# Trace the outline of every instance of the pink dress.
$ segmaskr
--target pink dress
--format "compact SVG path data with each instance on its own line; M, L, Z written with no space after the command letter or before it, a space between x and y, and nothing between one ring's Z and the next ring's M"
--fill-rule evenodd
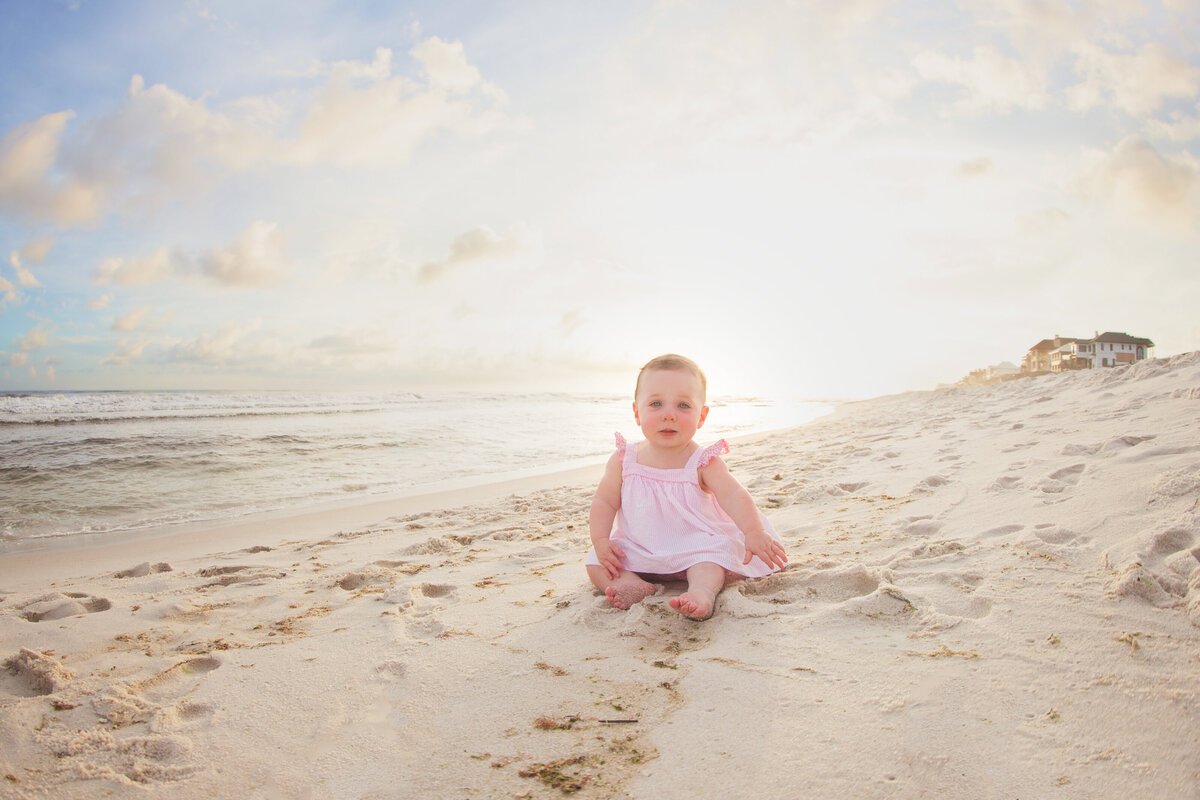
M681 469L662 469L638 464L636 454L638 446L628 446L619 432L616 436L618 451L623 453L621 503L611 536L624 553L623 566L633 572L665 575L681 572L698 563L711 562L746 577L761 577L778 571L755 556L746 566L742 563L745 557L744 534L716 502L714 496L701 488L697 470L716 456L729 452L728 444L722 439L706 448L698 448ZM764 528L775 540L780 539L767 520L762 518ZM585 560L590 566L599 564L593 547Z

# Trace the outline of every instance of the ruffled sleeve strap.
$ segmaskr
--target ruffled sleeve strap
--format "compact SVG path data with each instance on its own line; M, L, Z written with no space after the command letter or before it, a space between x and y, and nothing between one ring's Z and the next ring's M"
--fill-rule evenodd
M619 431L614 433L617 451L624 457L626 446L626 440Z
M714 457L726 454L730 451L726 439L721 439L706 448L702 450L697 461L697 467L705 467Z

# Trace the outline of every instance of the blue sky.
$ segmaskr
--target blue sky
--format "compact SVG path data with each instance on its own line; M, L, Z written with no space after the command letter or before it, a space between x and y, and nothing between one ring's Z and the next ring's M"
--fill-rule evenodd
M659 352L685 352L706 367L718 392L848 397L927 387L1020 355L1040 338L1117 330L1153 339L1161 356L1200 348L1200 246L1200 8L1193 2L1023 0L910 3L863 0L808 2L419 3L247 2L174 3L0 0L0 43L10 65L0 82L0 388L628 389L633 369Z

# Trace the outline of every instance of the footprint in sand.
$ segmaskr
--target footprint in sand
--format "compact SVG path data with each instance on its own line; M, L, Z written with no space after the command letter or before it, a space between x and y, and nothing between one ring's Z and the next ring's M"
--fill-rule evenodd
M915 485L912 491L915 493L920 492L931 492L950 483L950 479L940 474L936 474L927 477Z
M54 593L42 596L21 606L21 617L31 622L49 621L109 610L113 606L109 600L84 593Z
M1092 538L1052 523L1043 523L1035 526L1034 536L1043 543L1053 545L1078 547L1085 546L1091 542Z
M738 583L733 589L722 594L722 612L738 617L750 617L777 614L793 614L808 610L813 603L837 605L867 597L878 591L881 585L879 575L859 564L838 564L826 568L812 569L789 568L782 572L758 579Z
M119 571L114 573L114 577L120 579L142 577L152 574L173 571L172 565L164 562L160 562L152 565L148 562L142 562L142 563L128 569Z
M927 515L913 516L908 517L899 523L898 528L904 535L911 536L931 536L941 530L944 526L943 522L938 521Z
M977 537L983 539L995 538L1009 535L1020 531L1024 529L1024 525L1018 524L1011 524L992 528L982 532Z
M1194 525L1175 525L1164 528L1145 531L1127 541L1110 548L1103 553L1103 567L1119 574L1109 581L1108 594L1115 596L1133 596L1140 597L1159 607L1186 605L1190 616L1200 624L1200 617L1194 615L1200 608L1200 547L1197 543L1197 532Z
M197 574L201 577L215 579L207 583L203 584L196 588L205 588L238 584L259 585L271 580L287 577L285 572L244 565L223 567L212 567L200 569Z
M357 592L361 590L365 592L381 592L392 586L395 581L395 575L391 571L380 569L368 569L349 573L336 580L334 585L346 591Z
M442 601L457 601L457 588L451 584L422 583L411 588L409 600L399 606L399 612L406 617L407 631L414 637L424 639L437 638L445 632L446 628L433 614L445 607Z
M187 693L196 685L196 679L218 669L222 663L219 659L213 656L199 656L176 663L155 675L132 684L129 688L131 692L153 700L160 701L175 698Z
M1084 464L1076 464L1054 471L1039 482L1038 487L1043 493L1054 494L1062 493L1066 489L1077 485L1086 468Z

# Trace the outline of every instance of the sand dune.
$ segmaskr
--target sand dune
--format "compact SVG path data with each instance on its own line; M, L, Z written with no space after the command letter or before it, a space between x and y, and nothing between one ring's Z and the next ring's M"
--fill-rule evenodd
M721 596L715 618L701 624L682 618L666 605L674 586L626 612L613 610L589 586L582 567L592 475L461 504L439 502L341 527L332 517L274 523L199 553L172 540L64 554L52 568L45 558L9 556L0 568L0 797L171 797L395 798L400 797L698 797L1060 798L1200 797L1200 353L1122 368L883 398L849 405L810 426L737 443L727 460L788 544L792 564L780 574L735 585Z

